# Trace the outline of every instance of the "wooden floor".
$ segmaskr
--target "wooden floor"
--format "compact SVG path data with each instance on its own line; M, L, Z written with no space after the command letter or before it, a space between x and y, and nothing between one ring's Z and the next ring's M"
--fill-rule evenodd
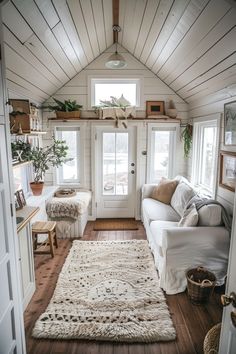
M190 303L186 293L166 296L168 304L177 333L177 340L170 342L162 342L151 344L125 344L79 340L63 341L34 339L30 336L35 322L39 316L45 309L49 302L54 290L60 271L71 246L71 240L59 240L59 246L53 259L48 255L39 255L35 256L35 264L36 282L37 290L25 312L25 324L27 348L28 354L89 354L186 354L203 353L203 340L208 330L215 324L221 321L222 308L220 304L220 294L223 292L223 288L218 288L208 304L203 306L195 306ZM103 240L146 239L144 228L139 222L139 230L131 231L93 231L93 222L89 222L87 226L84 235L83 240Z

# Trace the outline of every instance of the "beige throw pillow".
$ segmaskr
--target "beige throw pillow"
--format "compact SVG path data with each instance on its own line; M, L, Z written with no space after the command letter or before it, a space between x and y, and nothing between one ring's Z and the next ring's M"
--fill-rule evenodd
M193 204L187 209L185 209L184 213L181 219L178 224L179 227L192 227L197 225L199 216L198 217L198 212L195 206L195 204Z
M178 183L176 180L173 180L163 179L153 190L151 197L152 198L157 200L166 204L170 204L171 199L174 192Z

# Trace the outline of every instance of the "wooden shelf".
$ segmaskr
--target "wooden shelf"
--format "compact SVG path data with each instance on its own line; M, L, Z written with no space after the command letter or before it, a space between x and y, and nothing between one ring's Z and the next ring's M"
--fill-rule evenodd
M164 122L181 122L181 118L171 118L167 116L161 116L158 118L154 118L148 117L150 118L144 117L129 118L126 120L131 121L143 121L141 120L148 121L152 121L159 122L157 121ZM101 119L93 117L87 117L75 119L60 119L52 117L53 118L48 118L48 121L56 121L60 122L71 121L69 122L76 121L103 121L101 122L110 121L115 121L115 119L111 118ZM122 121L126 119L125 118L121 118L118 120Z
M48 133L45 131L32 131L28 133L19 134L15 133L11 133L11 136L27 136L25 135L30 136L44 135Z
M25 161L21 162L17 162L12 164L13 169L14 168L22 166L31 164L31 161Z

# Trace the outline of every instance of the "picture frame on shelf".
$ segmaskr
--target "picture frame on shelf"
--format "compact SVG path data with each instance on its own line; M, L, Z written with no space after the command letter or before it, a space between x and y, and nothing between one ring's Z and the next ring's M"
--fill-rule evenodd
M235 191L236 179L236 152L226 151L220 151L220 171L219 186L234 192Z
M149 118L153 118L153 119L157 118L158 120L159 116L161 116L165 114L165 102L163 101L146 101L146 117Z
M236 101L234 101L224 104L224 145L228 146L229 145L234 146L232 145L236 145Z
M23 207L20 200L19 201L18 192L15 192L14 196L15 208L17 210L19 210L23 208Z
M22 208L26 205L26 202L24 194L23 189L18 190L17 193L16 191L18 200L19 204L23 207Z

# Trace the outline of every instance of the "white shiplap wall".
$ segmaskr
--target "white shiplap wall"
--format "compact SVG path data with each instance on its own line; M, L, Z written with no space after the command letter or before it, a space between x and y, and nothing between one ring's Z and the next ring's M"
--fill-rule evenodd
M189 104L189 118L194 120L200 117L206 120L215 115L217 117L221 114L221 120L220 143L220 147L219 145L220 150L231 151L236 151L236 146L229 147L224 145L224 121L223 116L224 108L224 104L236 100L236 96L232 92L228 92L224 91L226 92L216 95L217 94L207 96L203 99L196 100ZM217 199L224 205L232 212L233 208L234 198L234 193L218 186L218 180L217 182L217 189L216 193L217 195ZM191 157L188 162L187 176L190 178L192 165ZM218 164L218 172L219 170L219 162Z
M164 100L167 107L170 99L173 99L178 110L178 117L185 122L188 118L188 105L165 84L160 80L149 70L122 47L119 47L119 50L125 58L128 63L128 68L121 70L109 70L105 68L105 62L107 57L113 52L114 48L111 47L83 70L53 95L60 100L69 99L76 99L78 103L83 105L82 118L89 118L96 117L94 113L90 108L88 86L89 78L94 76L127 78L125 77L141 77L143 83L141 109L137 112L137 116L141 118L145 118L145 112L146 100ZM46 136L44 136L44 144L50 143L52 134L56 124L73 124L85 127L85 136L84 140L85 152L85 170L83 187L91 189L91 154L94 154L91 150L91 127L95 124L115 124L110 122L88 120L64 123L52 121L48 121L47 117L53 117L54 114L45 110L44 115L44 130L48 131ZM146 157L140 153L147 150L147 122L141 119L129 122L129 124L139 127L138 145L137 150L140 170L136 172L140 175L138 176L139 184L137 187L138 194L142 184L145 183L146 169ZM185 175L187 167L183 155L182 143L179 138L178 143L178 150L175 157L177 162L177 173ZM53 174L52 170L47 173L46 182L48 185L53 184ZM53 102L50 98L47 102Z

